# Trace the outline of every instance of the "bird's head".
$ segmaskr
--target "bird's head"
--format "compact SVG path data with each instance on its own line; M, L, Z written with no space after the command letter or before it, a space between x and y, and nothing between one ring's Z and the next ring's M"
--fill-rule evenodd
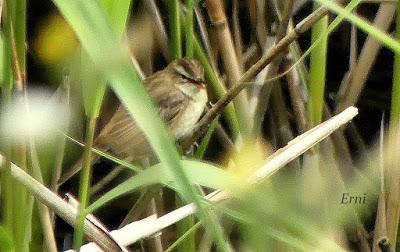
M173 61L170 65L171 70L181 79L176 83L178 84L187 86L189 84L194 86L199 89L206 89L206 83L204 77L204 69L200 62L194 59L190 58L180 58Z

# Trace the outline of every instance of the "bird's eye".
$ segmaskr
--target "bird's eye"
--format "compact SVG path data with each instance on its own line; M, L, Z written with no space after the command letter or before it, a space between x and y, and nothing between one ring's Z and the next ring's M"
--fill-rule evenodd
M185 79L186 80L193 81L193 79L183 74L180 74L181 78Z

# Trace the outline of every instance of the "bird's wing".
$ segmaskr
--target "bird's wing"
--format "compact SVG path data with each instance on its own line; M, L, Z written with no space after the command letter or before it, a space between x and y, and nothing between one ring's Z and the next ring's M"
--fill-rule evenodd
M186 107L188 102L189 102L189 98L184 94L178 90L173 90L175 91L170 91L165 94L164 95L164 96L159 98L156 105L161 118L163 119L166 124L178 115L183 110L181 109Z
M182 108L186 107L189 101L189 97L182 92L175 85L174 80L168 79L166 78L171 78L167 75L165 75L163 71L161 71L154 74L145 80L144 84L162 119L167 123L178 115ZM160 88L161 84L165 87Z
M103 148L111 150L114 153L118 155L125 155L128 153L135 152L135 154L140 154L137 152L146 152L148 147L147 141L142 132L137 126L127 109L121 105L107 124L100 133L96 141L96 145ZM147 90L162 119L163 119L166 124L178 115L182 109L187 106L189 98L173 85L167 91L147 86ZM132 150L135 146L142 146L137 150Z

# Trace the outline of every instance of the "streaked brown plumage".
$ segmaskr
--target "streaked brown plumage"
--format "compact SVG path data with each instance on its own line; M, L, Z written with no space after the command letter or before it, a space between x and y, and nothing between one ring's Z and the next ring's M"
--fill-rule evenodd
M176 141L180 141L190 136L194 126L201 116L206 106L208 100L204 77L204 70L200 63L194 59L182 58L173 61L164 69L155 73L144 80L144 85L149 94L161 117L165 122L172 137ZM103 150L108 151L117 156L123 159L127 158L137 160L147 156L151 153L151 148L144 135L138 127L124 106L120 105L111 119L101 131L95 141L95 146ZM65 173L59 181L63 183L79 171L81 165L78 162L74 167ZM99 157L94 157L94 160Z

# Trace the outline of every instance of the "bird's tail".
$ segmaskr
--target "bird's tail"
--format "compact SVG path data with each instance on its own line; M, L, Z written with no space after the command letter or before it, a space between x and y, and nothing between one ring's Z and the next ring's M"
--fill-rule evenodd
M77 161L76 160L75 164L62 174L58 182L58 184L59 186L63 184L71 178L76 174L82 169L83 159L83 157L82 157ZM101 157L102 156L93 153L91 156L91 165L95 164Z

